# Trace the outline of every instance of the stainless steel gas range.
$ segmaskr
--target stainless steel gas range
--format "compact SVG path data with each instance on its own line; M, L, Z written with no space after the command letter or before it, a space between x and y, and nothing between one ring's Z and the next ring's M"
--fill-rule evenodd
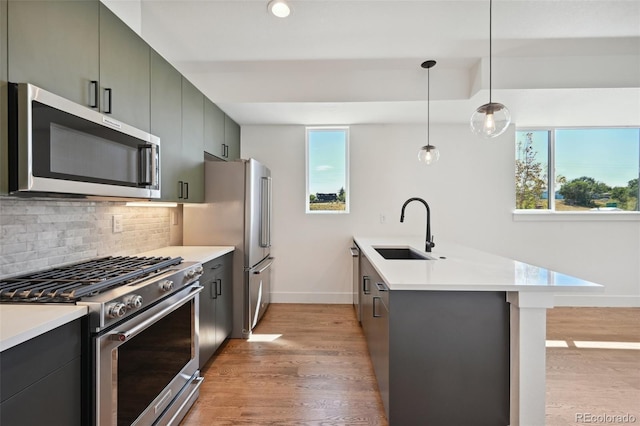
M181 258L141 257L105 257L34 273L0 280L0 303L71 303L88 306L89 314L86 319L83 354L87 361L83 375L89 394L83 411L83 424L104 425L177 425L197 398L202 380L198 368L198 341L199 293L202 289L198 280L203 271L200 263L183 262Z

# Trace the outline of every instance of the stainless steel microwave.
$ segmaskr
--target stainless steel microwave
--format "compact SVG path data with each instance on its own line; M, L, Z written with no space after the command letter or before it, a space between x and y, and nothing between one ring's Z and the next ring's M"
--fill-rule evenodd
M10 83L8 96L9 170L9 192L16 195L60 195L151 199L160 197L160 139L148 133L30 84L22 83Z

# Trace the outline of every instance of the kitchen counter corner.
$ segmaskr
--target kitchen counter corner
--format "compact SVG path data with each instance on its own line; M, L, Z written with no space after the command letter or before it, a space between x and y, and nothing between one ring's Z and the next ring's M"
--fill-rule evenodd
M4 351L74 320L87 315L89 309L85 306L80 306L63 304L0 304L0 352Z

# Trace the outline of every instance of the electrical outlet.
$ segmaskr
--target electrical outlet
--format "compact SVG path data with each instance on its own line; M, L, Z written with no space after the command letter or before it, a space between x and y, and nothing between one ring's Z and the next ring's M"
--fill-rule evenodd
M119 233L123 232L123 219L122 215L113 215L112 220L112 229L113 233Z

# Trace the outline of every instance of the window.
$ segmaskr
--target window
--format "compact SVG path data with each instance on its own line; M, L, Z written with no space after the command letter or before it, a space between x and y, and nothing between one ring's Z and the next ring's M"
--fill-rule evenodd
M640 172L640 128L556 128L548 129L517 130L516 135L516 209L546 209L557 211L640 211L638 179Z
M306 131L306 213L348 213L349 209L348 164L348 127L308 127Z

